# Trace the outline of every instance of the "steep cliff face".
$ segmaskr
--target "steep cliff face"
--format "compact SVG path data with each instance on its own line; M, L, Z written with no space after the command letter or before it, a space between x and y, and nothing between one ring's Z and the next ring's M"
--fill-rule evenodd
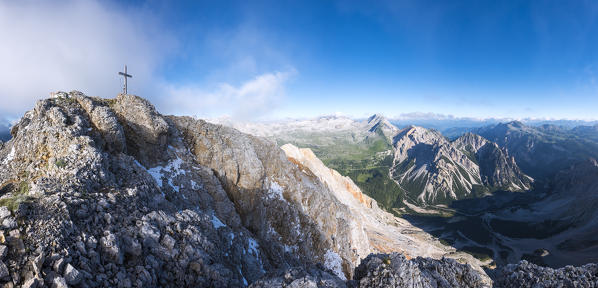
M280 147L285 153L289 160L302 168L305 167L304 171L308 171L312 173L317 177L333 192L335 197L340 200L343 204L352 206L361 205L365 206L367 208L374 208L377 206L375 201L366 195L365 196L349 177L343 176L335 170L327 167L316 156L311 149L302 148L301 149L291 144L286 144Z
M482 182L485 186L489 187L511 191L522 191L529 190L533 182L532 178L526 175L520 170L515 161L514 157L508 155L507 149L502 149L495 143L489 141L478 135L471 133L466 133L452 143L478 164Z
M171 117L171 121L183 132L183 137L199 163L214 170L220 179L242 218L243 224L269 244L273 254L293 254L305 261L310 260L325 263L340 276L350 275L359 258L356 247L363 241L351 233L355 224L349 212L319 180L312 173L306 173L287 159L284 153L273 142L245 134L233 129L188 118Z
M351 233L358 241L353 245L358 252L361 262L368 255L372 253L384 253L399 252L408 257L430 257L438 259L445 257L449 258L460 259L472 265L482 276L484 283L490 283L481 268L482 263L467 253L459 252L452 248L441 244L427 233L412 225L404 219L396 217L380 209L375 200L363 194L350 178L341 175L336 171L325 166L313 153L310 149L300 149L290 144L281 146L289 159L304 171L314 175L327 186L336 198L349 210L353 229Z
M393 178L407 193L413 201L430 204L441 203L466 197L471 193L475 185L481 185L479 167L446 139L437 131L425 129L421 127L412 126L403 130L395 138L394 146L395 150L392 168L390 172Z
M491 189L503 189L511 191L521 191L529 188L531 179L519 170L514 160L494 144L476 135L468 134L451 143L438 132L420 127L412 126L403 130L395 136L394 141L395 152L392 167L390 171L391 176L401 187L412 201L424 204L441 204L483 193Z
M510 155L515 158L522 171L537 180L548 181L561 171L580 161L590 158L598 158L598 144L592 134L586 134L574 129L570 130L551 127L537 127L529 126L517 121L502 123L477 129L473 132L508 149Z

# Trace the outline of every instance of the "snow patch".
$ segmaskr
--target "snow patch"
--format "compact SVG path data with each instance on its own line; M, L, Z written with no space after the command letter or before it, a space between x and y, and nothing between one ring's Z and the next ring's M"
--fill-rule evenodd
M284 251L288 253L297 253L298 251L298 246L296 245L292 245L290 246L285 244L284 247Z
M248 286L248 282L244 276L240 268L238 268L238 270L242 278L243 282L245 286Z
M2 165L6 165L7 164L14 159L15 155L15 149L13 145L11 148L11 150L7 156L2 162Z
M219 229L220 227L224 227L226 226L219 218L214 215L212 215L212 224L215 229Z
M343 280L347 280L342 270L342 260L339 255L335 252L330 250L328 250L324 256L324 261L325 259L324 266L327 268L333 271L335 275L336 275Z
M283 196L283 187L275 181L270 180L268 181L269 183L268 198L270 199L274 199L276 198L283 201L286 201Z
M158 166L148 169L146 169L151 176L153 177L160 188L163 188L163 178L168 178L168 183L177 193L180 191L180 187L173 184L173 178L179 175L186 175L186 171L183 169L181 169L181 164L183 164L183 160L177 156L177 158L170 162L165 166ZM170 177L165 176L168 171L170 173Z
M255 239L251 238L249 238L248 241L248 247L251 253L256 256L260 256L259 255L258 249L259 245Z
M190 180L192 189L194 190L198 190L201 189L201 186L197 184L194 180Z

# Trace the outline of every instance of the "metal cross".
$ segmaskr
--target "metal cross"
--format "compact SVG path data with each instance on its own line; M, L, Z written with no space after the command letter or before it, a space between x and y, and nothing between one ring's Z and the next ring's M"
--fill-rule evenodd
M132 75L128 74L127 73L127 67L125 64L124 68L124 72L119 72L118 74L123 76L124 78L124 84L123 91L126 96L127 92L127 78L132 78Z

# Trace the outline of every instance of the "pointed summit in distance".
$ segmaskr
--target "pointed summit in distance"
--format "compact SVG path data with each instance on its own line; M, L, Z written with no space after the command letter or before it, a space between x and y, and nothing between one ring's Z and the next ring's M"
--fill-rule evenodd
M378 133L385 136L392 144L392 140L396 134L398 134L400 130L386 119L382 114L374 114L367 119L367 126L368 132L374 133Z

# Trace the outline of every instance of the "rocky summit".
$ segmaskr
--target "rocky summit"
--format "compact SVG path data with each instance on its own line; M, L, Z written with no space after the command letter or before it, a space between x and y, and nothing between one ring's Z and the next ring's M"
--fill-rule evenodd
M350 179L327 167L309 150L286 145L279 149L274 141L242 133L237 130L188 117L163 116L148 101L138 96L122 94L113 99L96 98L75 91L39 101L11 129L12 139L0 145L0 282L3 287L387 287L489 287L493 283L481 267L482 263L468 254L444 245L424 231L378 208L376 201L365 195Z
M533 179L520 171L513 157L509 156L506 150L501 149L498 145L487 140L477 135L469 133L451 142L436 130L431 130L416 126L411 126L400 131L394 138L395 153L390 173L395 182L406 192L408 199L415 203L430 204L445 204L455 200L486 195L495 190L522 191L529 189Z

